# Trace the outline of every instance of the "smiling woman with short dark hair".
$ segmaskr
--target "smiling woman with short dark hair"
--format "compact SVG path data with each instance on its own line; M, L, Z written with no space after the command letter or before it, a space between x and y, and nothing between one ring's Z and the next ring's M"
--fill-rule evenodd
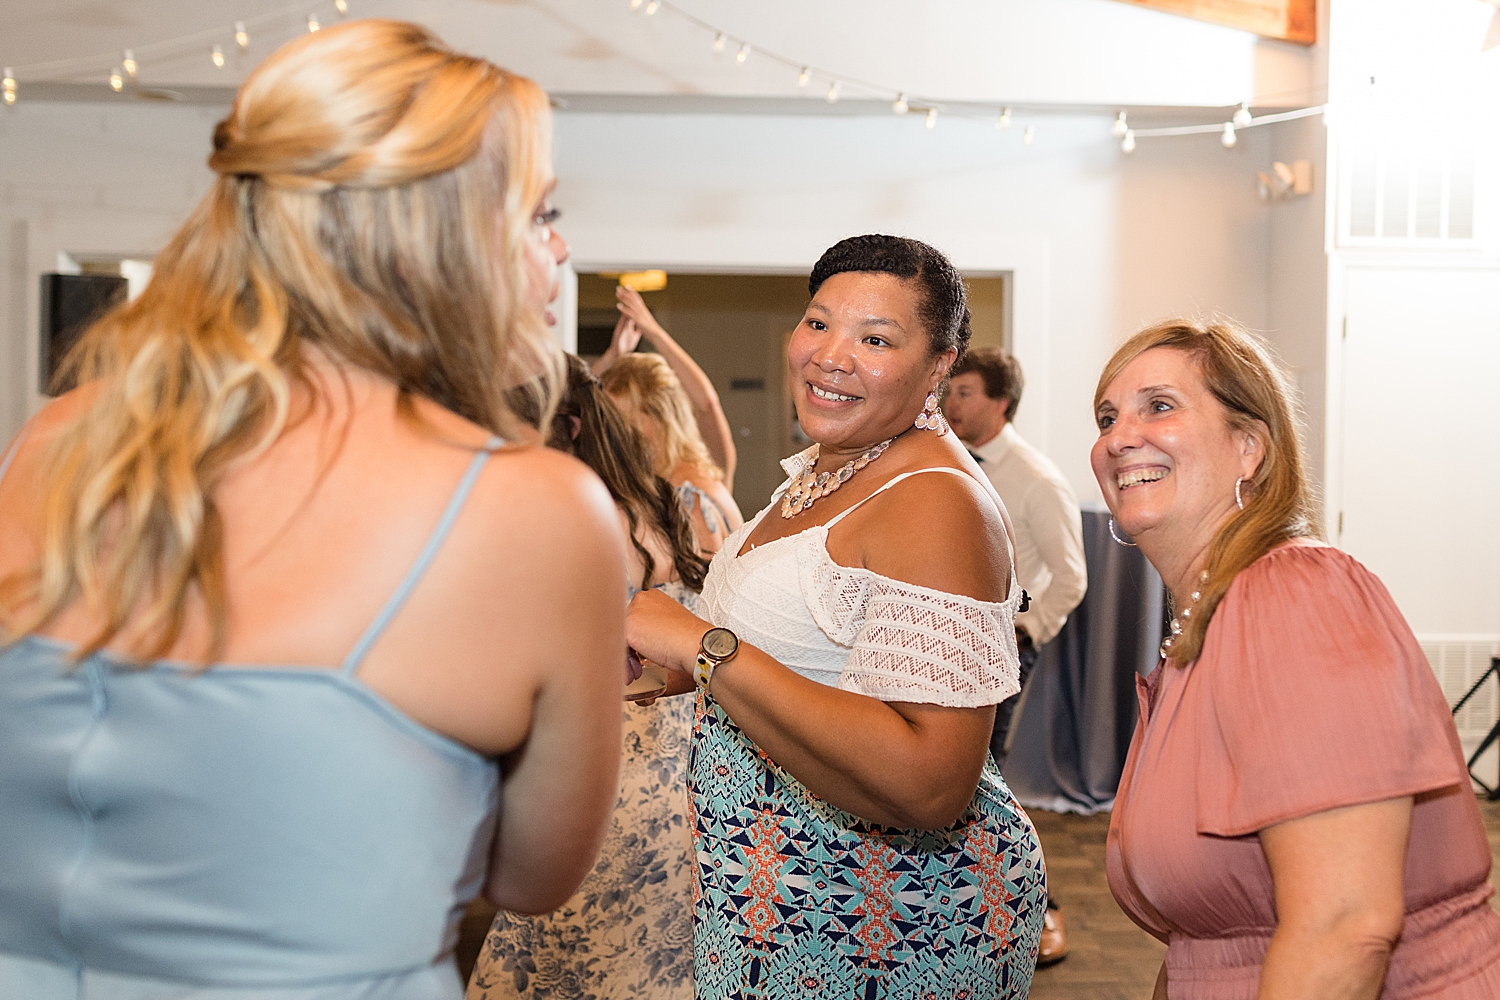
M1043 916L1046 879L1036 834L994 767L987 748L996 704L1019 689L1014 617L1023 595L1012 570L1009 527L1000 500L937 410L937 391L970 337L963 284L944 255L917 240L863 235L829 249L812 273L809 305L788 347L788 378L801 427L817 444L784 463L790 477L760 514L731 536L711 564L698 617L659 595L641 594L633 601L626 637L637 653L671 668L696 674L699 696L691 781L699 877L694 934L699 998L806 995L823 997L954 995L966 986L985 996L1024 998L1029 988Z

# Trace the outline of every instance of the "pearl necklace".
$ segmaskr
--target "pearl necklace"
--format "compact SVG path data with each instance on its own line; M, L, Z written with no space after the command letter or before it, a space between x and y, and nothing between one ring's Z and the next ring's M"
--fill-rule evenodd
M1181 635L1184 630L1184 623L1191 618L1193 609L1202 597L1201 589L1196 589L1190 595L1190 604L1175 616L1170 623L1170 635L1164 638L1160 646L1160 655L1163 659L1168 658L1175 638ZM1200 588L1209 578L1208 570L1203 570L1199 576L1199 584Z
M817 472L815 468L819 455L815 454L802 472L792 479L783 497L780 513L783 518L790 518L811 507L815 501L836 491L856 473L885 452L895 439L894 436L873 446L855 458L846 463L835 472Z

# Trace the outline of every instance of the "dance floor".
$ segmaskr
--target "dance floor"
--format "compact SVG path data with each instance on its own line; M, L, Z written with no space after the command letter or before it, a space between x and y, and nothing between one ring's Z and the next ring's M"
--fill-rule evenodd
M1104 851L1109 815L1081 816L1032 811L1031 815L1042 840L1054 895L1064 909L1072 952L1063 962L1037 972L1030 995L1033 1000L1143 1000L1150 995L1165 948L1132 924L1113 901L1105 880ZM466 974L471 967L493 911L477 902L467 917L459 945L460 964ZM1496 867L1500 870L1500 803L1480 803ZM1500 894L1490 901L1500 913Z

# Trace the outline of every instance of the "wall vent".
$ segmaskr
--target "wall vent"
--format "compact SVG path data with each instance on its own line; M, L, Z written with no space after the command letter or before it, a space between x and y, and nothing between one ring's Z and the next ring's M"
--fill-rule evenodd
M1441 686L1448 705L1453 706L1489 668L1492 656L1500 655L1500 635L1484 634L1421 634L1417 638ZM1500 683L1492 676L1454 718L1466 759L1500 718ZM1497 782L1497 752L1493 747L1475 766L1475 772L1494 788Z

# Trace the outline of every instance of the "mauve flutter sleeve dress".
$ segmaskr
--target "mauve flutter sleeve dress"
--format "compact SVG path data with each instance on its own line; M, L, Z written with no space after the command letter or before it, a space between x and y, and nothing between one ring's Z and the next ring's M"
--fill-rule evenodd
M1381 582L1351 556L1324 544L1297 542L1278 547L1238 575L1213 616L1200 659L1182 669L1166 663L1138 683L1140 715L1114 806L1107 848L1108 879L1115 898L1133 921L1166 943L1169 995L1174 1000L1253 1000L1262 964L1276 922L1272 877L1256 832L1278 823L1344 806L1415 795L1404 873L1405 928L1388 968L1382 999L1464 1000L1500 997L1500 919L1489 906L1491 857L1454 726L1438 683L1415 638Z

